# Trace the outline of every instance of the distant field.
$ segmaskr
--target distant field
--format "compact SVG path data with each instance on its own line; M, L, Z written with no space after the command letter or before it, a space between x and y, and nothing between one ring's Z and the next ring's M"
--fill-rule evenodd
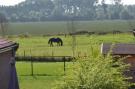
M41 34L41 35L45 34L49 34L64 33L71 32L71 24L70 26L71 22L69 24L65 21L51 21L49 22L32 22L18 23L20 22L16 23L9 23L9 26L7 31L9 32L6 32L10 35L17 34L15 35L20 34L24 34L26 33L38 35ZM131 25L133 26L132 28L134 28L135 26L135 21L118 20L114 20L112 21L75 21L74 23L74 27L76 31L83 31L81 30L88 31L93 31L97 32L101 31L100 32L104 31L108 32L113 30L126 31L130 31L131 29Z

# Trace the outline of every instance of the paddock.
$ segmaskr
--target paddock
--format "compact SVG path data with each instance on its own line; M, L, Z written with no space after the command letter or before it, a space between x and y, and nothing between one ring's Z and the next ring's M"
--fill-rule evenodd
M38 62L33 62L33 76L32 74L31 65L31 61L17 61L16 64L17 71L19 79L20 87L24 89L47 89L51 89L55 83L55 81L64 81L63 77L64 75L64 62L42 62L36 61ZM18 51L16 56L20 56L22 60L24 60L26 59L22 57L24 56L29 58L27 59L29 59L36 56L37 57L41 56L41 60L44 57L50 56L51 59L51 57L62 56L73 56L72 53L72 45L71 47L72 40L71 36L65 36L67 37L61 36L59 36L63 39L64 43L64 46L60 47L49 47L48 44L48 39L52 36L46 37L41 37L43 36L38 37L32 36L34 37L24 38L12 38L19 43L20 43L20 47ZM96 55L100 52L100 46L102 42L114 42L125 43L134 42L134 37L132 34L128 34L128 33L126 34L108 34L104 36L105 35L90 35L92 36L84 35L77 35L76 38L77 43L76 48L76 52L75 50L76 55L74 55L78 58L84 59L86 55L87 58L92 52ZM66 67L65 66L66 70L65 72L67 75L68 70L70 65L74 65L74 62L70 61L72 62L67 62L65 63ZM31 84L27 83L30 82ZM34 86L31 86L32 85Z
M18 65L20 65L17 67L22 68L18 70L19 77L20 76L61 76L65 75L66 70L67 66L73 63L73 60L76 59L70 56L56 56L52 57L52 56L41 57L41 56L39 57L35 56L37 57L33 56L17 56L16 59ZM19 70L23 70L23 74L21 71Z

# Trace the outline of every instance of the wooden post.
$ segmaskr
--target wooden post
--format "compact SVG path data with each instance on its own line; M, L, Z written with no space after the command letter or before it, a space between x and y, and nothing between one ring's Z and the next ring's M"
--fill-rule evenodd
M33 61L31 61L31 76L35 75L33 73Z
M54 55L54 51L52 49L52 58Z
M33 70L33 61L31 59L31 76L33 76L34 75Z
M34 74L33 67L33 62L31 53L31 49L30 51L31 59L31 76L35 75Z
M26 56L25 49L24 51L24 58Z
M66 61L65 57L63 58L64 62L64 74L65 76L66 68Z

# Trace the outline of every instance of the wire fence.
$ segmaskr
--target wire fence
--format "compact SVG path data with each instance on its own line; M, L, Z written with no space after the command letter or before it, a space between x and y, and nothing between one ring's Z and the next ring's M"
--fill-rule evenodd
M24 56L19 56L17 57L16 58L16 62L17 60L16 64L17 70L19 76L60 76L65 75L66 69L66 65L71 64L72 64L72 62L73 58L68 56L60 57L61 56L50 57L52 56L44 57L40 57Z

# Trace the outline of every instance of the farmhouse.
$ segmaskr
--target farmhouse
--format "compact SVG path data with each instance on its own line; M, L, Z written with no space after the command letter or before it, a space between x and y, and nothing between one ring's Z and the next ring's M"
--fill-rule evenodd
M133 78L128 81L133 82L135 82L135 44L117 44L113 45L108 43L103 43L101 47L101 52L104 56L105 55L109 52L110 52L110 49L113 56L116 56L117 55L121 57L125 57L124 62L130 64L131 65L128 72L127 70L125 73L126 76L131 77Z
M19 89L18 81L16 73L15 64L15 51L17 50L18 46L18 44L8 40L0 38L0 72L1 70L0 75L0 89Z

